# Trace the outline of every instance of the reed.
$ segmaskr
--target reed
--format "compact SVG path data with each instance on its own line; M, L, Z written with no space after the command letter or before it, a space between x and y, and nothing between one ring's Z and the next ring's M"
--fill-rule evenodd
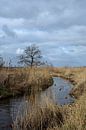
M52 85L53 81L52 78L49 73L49 70L45 68L12 68L14 69L10 68L12 69L4 68L6 69L2 69L0 72L0 85L2 89L5 88L7 89L3 89L8 91L8 92L8 96L9 94L14 95L24 94L28 92L29 92L29 93L33 91L34 92L35 92L43 90ZM1 93L1 96L7 96L7 95L3 95L3 93Z
M64 107L64 108L66 112L64 116L64 120L65 118L64 123L60 128L57 126L53 128L49 128L46 130L86 130L86 93L84 93L73 105L69 105Z
M61 110L62 109L58 106L57 106L51 101L47 98L46 98L42 101L44 102L38 103L36 102L30 109L29 106L30 108L29 104L27 105L23 105L24 107L22 116L21 117L19 113L19 116L18 113L15 121L14 120L13 130L47 130L48 127L52 127L53 128L55 126L61 127L63 123L63 116Z

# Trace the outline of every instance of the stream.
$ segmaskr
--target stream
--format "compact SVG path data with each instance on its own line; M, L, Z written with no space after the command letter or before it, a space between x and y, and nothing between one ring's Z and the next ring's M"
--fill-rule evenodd
M56 104L62 105L69 104L73 103L74 102L74 98L69 95L70 92L73 86L71 83L66 80L62 79L63 78L53 77L54 82L52 86L51 86L47 89L46 90L33 95L29 97L17 97L9 99L5 99L0 101L0 130L12 130L10 123L11 125L12 123L12 121L15 120L17 114L20 106L24 106L25 103L28 102L30 106L35 103L35 101L40 103L40 101L41 103L43 99L47 97L51 100Z

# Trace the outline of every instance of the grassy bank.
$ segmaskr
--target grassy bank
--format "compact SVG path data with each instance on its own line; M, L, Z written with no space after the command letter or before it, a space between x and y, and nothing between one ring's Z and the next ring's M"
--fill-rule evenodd
M27 93L30 94L30 93L40 91L45 89L51 85L52 85L53 82L51 77L49 73L49 70L45 68L32 68L34 69L26 68L2 68L0 71L0 98L3 98L11 96L19 95Z
M65 112L63 118L64 116L64 122L62 126L60 127L56 126L52 128L48 128L47 130L86 130L86 93L83 93L83 94L74 104L66 106L63 107L63 111Z

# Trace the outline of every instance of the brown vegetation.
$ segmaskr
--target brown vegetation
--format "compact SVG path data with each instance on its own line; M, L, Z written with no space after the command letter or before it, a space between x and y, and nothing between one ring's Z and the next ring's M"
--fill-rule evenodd
M48 127L52 127L52 128L56 126L61 127L63 123L63 119L64 121L61 109L61 107L57 106L51 101L46 97L44 100L44 104L42 101L39 105L39 103L34 104L31 108L30 110L29 105L28 103L28 105L24 105L24 110L22 116L18 115L17 116L13 126L13 130L47 130ZM28 107L25 107L26 106Z
M14 69L10 68L11 69L7 68L9 69L5 68L2 68L0 71L0 96L1 98L4 97L15 95L23 94L27 92L29 93L33 91L35 92L38 91L43 90L50 86L51 84L52 86L52 82L53 82L51 77L49 73L49 70L45 68L31 68L33 69L29 68L12 68Z
M49 128L46 130L86 130L86 93L82 93L84 94L76 101L75 102L74 104L65 106L63 108L64 113L65 111L64 116L64 123L60 128L57 126L56 126L53 128Z
M7 70L2 70L0 74L4 73L4 72L5 71L7 71L7 74L7 75L15 73L16 75L16 79L17 83L15 87L11 87L12 89L16 87L19 88L21 88L18 86L18 81L20 81L21 81L22 84L24 78L25 78L27 82L24 83L29 83L29 87L33 90L36 90L45 89L47 85L45 85L50 78L50 77L54 76L58 76L68 80L74 85L74 87L70 93L72 95L76 97L78 99L72 104L66 105L61 107L54 104L49 100L45 99L47 102L43 104L35 104L30 110L32 111L30 112L28 108L24 104L24 112L25 116L17 115L17 117L15 121L14 122L13 129L16 130L86 130L86 67L81 68L41 68L37 69L35 68L32 70L27 69L29 68L17 69L9 70L8 72ZM21 83L21 85L20 84L20 82L19 83L20 86L23 86ZM43 86L39 86L43 84ZM21 79L19 80L18 79L18 78ZM26 79L25 77L26 74ZM21 118L18 117L20 116ZM18 77L22 77L20 78Z

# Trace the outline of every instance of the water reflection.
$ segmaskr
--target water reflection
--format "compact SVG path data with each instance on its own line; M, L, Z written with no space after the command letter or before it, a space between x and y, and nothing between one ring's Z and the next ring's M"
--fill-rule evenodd
M11 130L12 118L11 117L10 104L10 100L4 100L0 101L0 130Z

